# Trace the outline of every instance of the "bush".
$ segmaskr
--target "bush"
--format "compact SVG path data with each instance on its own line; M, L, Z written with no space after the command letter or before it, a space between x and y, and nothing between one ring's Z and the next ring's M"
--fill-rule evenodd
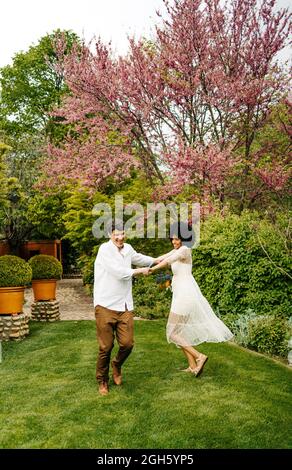
M62 275L62 264L54 256L46 255L37 255L32 257L29 261L29 265L31 266L32 270L32 277L34 280L47 279L60 279Z
M257 316L253 310L249 309L243 314L238 315L234 314L228 314L221 318L226 325L232 332L234 334L234 338L235 342L246 347L248 347L250 341L249 336L249 326L250 322L254 320Z
M31 282L32 276L32 270L29 264L25 261L19 257L11 255L5 255L0 257L0 287L13 287L24 286Z
M251 321L248 326L248 330L249 342L248 346L255 349L260 352L287 357L288 351L288 342L291 335L291 328L286 318L274 316L266 316L264 317L259 317Z
M193 252L193 273L202 291L214 309L218 309L223 316L233 313L237 315L245 313L248 309L252 309L258 315L283 315L289 318L290 312L291 284L290 274L291 270L291 263L284 240L280 232L280 220L273 224L262 218L257 213L245 211L240 216L232 214L225 217L219 216L210 217L207 221L202 224L200 245Z
M78 268L80 268L82 273L83 283L91 294L93 293L94 275L94 265L99 245L95 247L91 256L86 255L82 255L78 258L77 265L78 263Z
M292 326L291 322L282 316L271 315L269 316L258 315L250 309L241 315L229 314L225 315L221 318L234 334L234 341L243 346L267 354L287 357L289 346L288 344L292 334Z
M139 316L150 319L155 318L163 318L168 316L170 308L172 294L170 288L166 289L160 289L153 275L148 277L139 277L134 280L133 289L133 294L135 313Z

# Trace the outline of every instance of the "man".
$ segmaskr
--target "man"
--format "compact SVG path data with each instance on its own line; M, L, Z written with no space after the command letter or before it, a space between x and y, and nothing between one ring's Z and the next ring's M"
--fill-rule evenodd
M130 354L134 344L133 335L133 309L132 286L132 277L141 274L147 275L151 265L157 262L154 258L137 253L130 244L124 243L125 235L122 224L116 224L111 227L110 240L100 246L94 265L94 302L97 332L97 337L99 344L99 352L96 370L96 378L99 385L99 393L106 396L109 391L109 368L112 348L113 348L115 334L119 347L119 351L111 363L112 367L113 380L116 385L121 385L122 381L121 366ZM149 266L143 268L133 269L132 264L138 266Z

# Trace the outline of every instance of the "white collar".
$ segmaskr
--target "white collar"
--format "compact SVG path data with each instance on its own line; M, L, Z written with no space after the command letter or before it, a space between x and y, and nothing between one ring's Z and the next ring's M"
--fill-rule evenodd
M127 249L127 244L126 246L125 242L123 248L119 249L113 242L110 238L109 243L111 247L117 251L119 253L123 255L126 253Z

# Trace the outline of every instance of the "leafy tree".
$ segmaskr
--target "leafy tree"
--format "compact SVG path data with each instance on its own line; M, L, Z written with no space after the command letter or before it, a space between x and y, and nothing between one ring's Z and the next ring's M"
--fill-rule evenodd
M43 37L36 45L32 45L28 51L17 53L14 57L12 65L7 65L0 70L0 86L1 90L0 107L0 128L5 134L5 142L12 147L7 158L8 174L17 177L23 188L30 196L33 192L33 186L37 180L40 170L40 164L43 159L45 142L49 139L61 139L60 132L61 128L56 125L58 119L50 114L52 107L60 103L63 95L68 92L61 69L57 67L58 59L54 49L55 40L61 36L64 42L64 55L71 48L73 43L78 41L77 35L70 31L62 32L58 30Z
M256 134L253 146L254 160L253 164L254 172L257 176L261 184L258 187L254 192L254 197L253 202L258 198L260 198L267 188L278 202L284 202L291 193L289 186L290 179L292 175L290 162L291 158L291 137L292 133L291 124L292 100L290 96L271 109L262 127Z
M71 48L73 43L78 41L76 34L70 31L62 32L58 30L41 38L37 45L31 46L27 52L21 52L16 54L13 59L13 64L5 66L1 69L0 79L1 93L1 97L0 120L1 126L8 134L16 137L38 133L43 131L48 134L50 132L53 118L48 115L52 107L61 102L61 98L68 90L64 81L64 76L61 69L56 67L58 60L54 47L55 41L61 35L66 45L64 52L65 54Z
M7 177L7 166L4 159L4 156L7 151L11 148L4 143L0 141L0 238L4 238L4 234L2 233L3 227L3 222L5 215L5 210L7 209L8 205L7 194L8 196Z
M41 164L43 160L43 151L44 139L42 134L23 135L18 138L7 136L6 139L12 148L6 157L7 169L9 175L17 178L20 182L27 195L31 196L34 192L34 186L39 179Z
M27 239L31 232L31 226L27 212L27 208L28 198L23 189L18 179L14 177L9 177L7 180L7 199L4 207L3 216L0 220L0 233L1 231L8 242L10 246L11 252L17 255L19 254L20 245Z
M90 256L95 248L98 244L92 233L92 228L93 224L97 217L91 213L95 204L100 203L107 203L112 205L112 201L110 197L100 192L90 193L88 188L77 186L67 192L66 206L66 210L64 214L64 221L66 232L64 238L69 240L79 255Z
M0 218L1 216L1 212L6 204L7 200L7 169L6 165L4 161L4 155L7 150L11 150L9 149L11 148L2 142L0 142Z
M66 193L63 191L52 189L44 193L40 190L36 190L33 196L29 198L27 209L27 215L31 225L31 237L37 239L61 239L65 234L65 230L63 217L66 210Z

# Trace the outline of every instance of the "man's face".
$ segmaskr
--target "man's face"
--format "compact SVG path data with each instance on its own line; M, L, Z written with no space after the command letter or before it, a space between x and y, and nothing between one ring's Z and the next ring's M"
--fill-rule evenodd
M123 231L118 230L114 230L111 235L111 239L112 241L119 249L123 248L124 244L125 236L125 232Z

